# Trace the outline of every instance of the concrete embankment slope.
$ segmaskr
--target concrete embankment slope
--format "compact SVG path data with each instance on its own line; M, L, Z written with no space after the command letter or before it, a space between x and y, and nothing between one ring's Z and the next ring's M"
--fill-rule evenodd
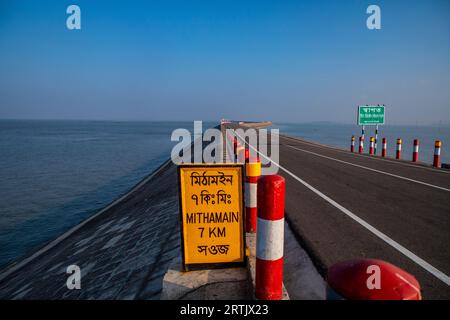
M159 299L162 287L162 279L171 260L179 254L179 225L176 166L168 161L123 197L32 255L2 271L0 275L0 299ZM68 290L66 283L68 276L66 272L67 267L74 264L81 268L81 290Z
M406 270L418 279L422 287L424 299L450 299L449 277L450 269L450 172L442 169L434 169L424 165L414 165L409 162L383 159L366 155L353 154L347 151L329 147L290 137L280 136L280 174L286 178L286 216L297 236L323 274L333 264L342 260L358 258L376 258L388 261Z

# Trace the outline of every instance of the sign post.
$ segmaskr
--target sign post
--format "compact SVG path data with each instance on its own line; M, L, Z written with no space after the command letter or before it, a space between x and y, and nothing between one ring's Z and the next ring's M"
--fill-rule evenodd
M385 106L381 105L373 106L368 105L364 106L358 106L357 120L357 124L362 127L362 136L364 141L365 125L376 125L375 134L375 142L374 153L376 154L377 150L378 134L378 125L385 125Z
M384 125L385 123L385 106L381 106L379 105L377 106L358 106L358 115L357 119L358 125L362 126L369 125Z
M243 192L244 174L244 166L240 164L215 164L211 165L200 164L182 165L178 166L180 213L181 217L182 259L184 271L222 267L239 266L245 263L244 222L244 196Z

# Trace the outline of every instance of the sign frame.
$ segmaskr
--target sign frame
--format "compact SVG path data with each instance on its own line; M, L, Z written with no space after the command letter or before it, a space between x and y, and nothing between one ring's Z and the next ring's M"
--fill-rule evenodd
M358 105L357 110L357 125L360 126L381 125L385 125L386 119L386 109L385 105ZM361 123L360 114L360 109L364 107L372 107L383 108L383 122L381 123Z
M244 267L247 263L246 236L245 225L246 213L244 201L245 197L245 165L237 163L217 163L211 164L199 163L197 164L181 164L177 166L178 190L179 212L180 232L181 238L182 266L182 270L186 272L190 271L212 269L216 269L238 267ZM241 222L242 229L241 240L243 253L243 257L242 261L236 262L193 263L187 264L185 262L185 247L184 238L183 217L183 213L181 177L181 168L211 168L235 167L240 168L241 173L240 177L241 179L241 183L240 187L242 191L241 208L242 215Z

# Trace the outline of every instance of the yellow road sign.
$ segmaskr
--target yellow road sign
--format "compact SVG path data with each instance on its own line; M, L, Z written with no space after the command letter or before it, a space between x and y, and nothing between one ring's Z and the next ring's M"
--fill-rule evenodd
M182 237L183 263L185 270L196 268L211 267L210 264L239 264L245 262L244 245L244 240L243 165L235 164L217 164L211 165L197 164L192 165L182 165L178 166L180 205Z

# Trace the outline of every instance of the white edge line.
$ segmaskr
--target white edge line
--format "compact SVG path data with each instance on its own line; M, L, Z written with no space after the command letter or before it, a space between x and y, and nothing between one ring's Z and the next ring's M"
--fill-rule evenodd
M287 147L300 151L311 154L331 160L350 165L360 168L379 173L394 177L408 181L424 185L442 190L449 192L450 192L450 189L443 187L438 186L428 183L401 176L383 171L367 167L349 162L342 160L323 155L296 147L288 145L287 146Z
M274 164L315 193L335 207L354 220L371 232L381 239L406 256L414 262L430 273L443 282L448 286L450 286L450 277L445 274L395 241L360 218L344 207L298 177L294 174L277 163L270 158L260 152L252 146L248 144L250 148L251 148L263 157ZM242 140L242 138L236 132L235 134Z

